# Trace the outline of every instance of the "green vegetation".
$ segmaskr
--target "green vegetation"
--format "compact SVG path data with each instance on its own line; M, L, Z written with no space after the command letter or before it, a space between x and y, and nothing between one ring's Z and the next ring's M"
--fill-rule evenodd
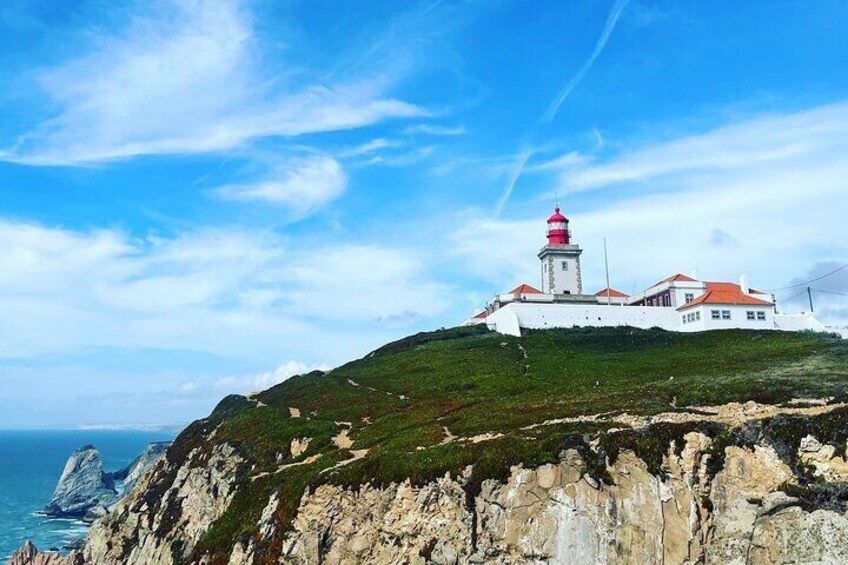
M571 446L583 453L589 475L609 482L605 464L624 449L634 450L657 473L661 473L662 456L673 440L680 450L684 434L696 428L717 440L709 472L721 470L724 446L742 441L723 426L668 424L601 435L594 449L588 443L609 425L590 421L567 422L563 419L622 412L643 415L749 400L777 405L795 398L843 397L848 391L848 347L836 337L811 334L733 330L691 334L621 328L532 331L517 339L473 327L418 334L384 346L368 356L327 373L315 372L291 379L249 399L228 396L208 419L194 424L183 433L167 457L173 464L185 459L192 449L211 450L211 444L230 443L246 461L236 497L227 512L212 526L194 552L210 556L210 563L224 562L235 540L253 534L270 493L277 492L281 501L275 516L283 524L291 523L303 492L327 483L355 487L368 483L380 485L407 480L420 484L448 473L455 476L474 465L467 492L471 501L485 479L507 477L513 465L533 466L557 460L563 449ZM834 416L827 424L829 436L844 441L848 433L847 418ZM777 422L768 433L794 441L798 432ZM292 439L312 438L303 454L291 454ZM348 427L353 446L337 446L332 438ZM154 489L167 488L168 476L161 476ZM152 491L147 502L154 506L157 493Z

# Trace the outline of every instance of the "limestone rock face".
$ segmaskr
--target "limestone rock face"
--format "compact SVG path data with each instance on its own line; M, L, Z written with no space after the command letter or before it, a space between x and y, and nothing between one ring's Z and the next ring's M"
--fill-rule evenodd
M240 536L213 560L199 548L209 543L211 526L228 510L240 488L250 488L249 466L235 445L197 442L183 452L158 458L149 472L142 474L135 489L107 516L94 523L83 550L66 557L39 553L30 547L21 548L12 565L177 565L223 563L230 565L309 564L492 564L496 565L549 564L657 565L811 563L848 563L848 519L831 501L821 504L798 484L813 477L818 487L839 489L844 471L838 448L810 436L791 446L792 459L757 435L750 441L720 443L698 430L673 438L667 450L645 452L643 460L636 447L607 454L605 470L587 465L587 451L564 449L555 462L533 468L514 466L506 479L475 481L473 467L416 486L408 481L380 488L366 484L354 489L326 484L305 492L292 522L286 525L280 517L286 512L282 491L248 491L262 503L251 524L239 522Z
M118 503L110 515L94 523L90 531L83 551L86 564L151 564L164 565L182 563L184 558L207 531L213 522L222 515L229 505L235 492L237 470L242 461L231 445L223 444L206 453L198 448L192 451L182 465L175 467L164 458L158 460L152 472L144 474L133 492ZM150 494L160 487L162 477L172 478L155 497Z
M711 478L705 473L711 439L699 433L689 433L681 450L668 450L662 478L650 474L645 463L632 452L622 452L608 470L613 484L598 483L585 473L585 463L575 450L564 451L561 463L532 469L514 468L508 482L485 481L480 493L470 502L464 477L445 477L418 488L406 483L379 490L366 486L354 491L324 485L303 498L292 532L285 534L279 563L317 564L394 563L426 564L487 563L504 565L533 564L766 564L786 562L821 563L848 563L848 520L836 512L819 510L809 513L798 507L798 501L777 489L793 476L770 448L726 448L724 469ZM257 556L254 540L235 545L229 565L253 565ZM260 532L267 538L275 533L267 521L272 511L267 511Z
M13 554L8 562L8 565L75 565L82 562L82 556L74 552L64 556L54 552L40 552L31 542L27 542Z
M92 519L106 514L110 505L118 498L111 475L104 472L100 454L94 446L88 445L77 450L69 457L51 500L43 512L50 516Z
M141 476L153 466L165 453L170 445L170 442L151 442L139 456L122 472L124 484L124 495L129 494L134 488Z
M815 476L822 478L829 482L848 482L848 461L836 455L837 450L835 446L822 443L812 435L808 435L802 439L798 452L800 460L814 469Z

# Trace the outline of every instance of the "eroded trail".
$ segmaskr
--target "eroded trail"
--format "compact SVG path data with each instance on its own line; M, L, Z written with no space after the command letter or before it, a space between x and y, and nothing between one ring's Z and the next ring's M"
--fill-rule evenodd
M832 399L791 400L788 406L762 404L751 401L740 403L734 402L719 406L707 406L691 407L673 412L666 412L648 416L633 415L628 413L616 414L605 413L586 416L552 419L520 428L525 431L547 426L568 423L612 423L636 429L640 429L658 423L714 422L735 427L750 421L769 418L779 415L799 415L814 416L831 412L846 407L848 403L836 403L828 404Z

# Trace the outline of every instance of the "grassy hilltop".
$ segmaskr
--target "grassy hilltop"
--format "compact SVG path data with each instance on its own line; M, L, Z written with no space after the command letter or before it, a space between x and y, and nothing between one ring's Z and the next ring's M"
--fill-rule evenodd
M588 421L533 426L546 421L615 412L646 415L747 400L775 404L795 398L843 397L848 385L848 344L831 336L765 331L730 330L690 334L620 328L529 331L521 339L492 333L478 326L419 334L385 346L363 358L330 371L297 376L250 399L233 395L222 401L210 417L190 425L167 455L174 467L194 448L229 442L249 461L232 504L206 535L195 551L223 558L236 539L252 533L269 494L278 491L283 502L277 515L285 524L292 519L304 490L326 483L356 486L364 483L383 484L408 478L418 484L474 464L469 495L487 478L506 477L512 464L536 465L555 460L565 446L581 449L600 480L604 480L603 459L614 457L620 448L633 448L657 470L668 441L693 429L684 425L668 425L651 433L631 431L607 435L598 452L589 449L588 440L612 424ZM848 434L848 414L840 410L829 415L828 434ZM289 447L294 438L312 438L305 452L293 456ZM157 487L167 488L169 477L160 477L148 492L151 508L157 504ZM734 441L727 431L712 428L705 431L726 443ZM337 435L347 427L352 446ZM793 425L785 433L798 433Z

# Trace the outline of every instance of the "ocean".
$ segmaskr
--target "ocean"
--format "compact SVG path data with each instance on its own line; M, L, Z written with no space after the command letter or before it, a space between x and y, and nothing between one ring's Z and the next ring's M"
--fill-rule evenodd
M113 471L133 461L150 441L172 440L175 434L135 431L20 431L0 430L0 563L5 563L11 553L29 539L40 549L60 548L65 544L85 534L87 526L77 520L49 519L36 513L49 502L67 459L73 451L87 444L94 444L103 456L105 470Z

